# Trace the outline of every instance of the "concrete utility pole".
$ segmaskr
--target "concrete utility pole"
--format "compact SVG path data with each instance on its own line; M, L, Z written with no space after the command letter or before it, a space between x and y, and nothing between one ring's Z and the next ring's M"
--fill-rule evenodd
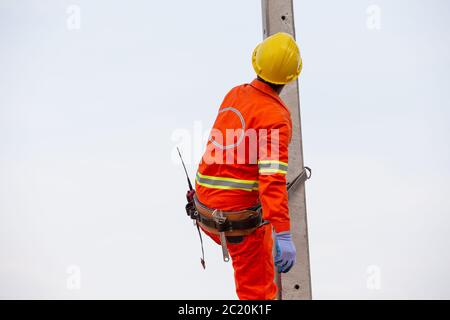
M282 290L279 293L279 299L289 299L293 300L302 299L312 299L309 255L309 251L307 227L306 204L304 183L294 189L290 194L289 199L289 205L291 221L291 229L296 247L297 251L297 262L290 272L282 275L277 275L277 283ZM291 181L298 173L302 171L304 166L302 146L300 112L298 80L289 84L282 90L281 97L289 108L291 113L293 126L293 134L291 143L289 147L289 154L288 181ZM277 32L285 32L295 36L295 32L293 12L293 0L262 0L263 36L265 38ZM301 50L301 42L299 45Z

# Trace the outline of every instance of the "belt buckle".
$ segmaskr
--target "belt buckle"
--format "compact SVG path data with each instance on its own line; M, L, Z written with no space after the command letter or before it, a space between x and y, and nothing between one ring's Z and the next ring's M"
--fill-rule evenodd
M225 223L227 218L224 216L222 211L217 209L215 209L212 214L212 216L214 220L217 224L223 224Z

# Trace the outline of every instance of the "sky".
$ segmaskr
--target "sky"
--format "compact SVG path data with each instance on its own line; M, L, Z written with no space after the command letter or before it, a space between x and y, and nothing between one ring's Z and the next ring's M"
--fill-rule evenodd
M253 48L263 39L260 1L57 1L0 0L0 298L236 299L232 267L222 261L220 248L208 239L205 244L207 270L201 269L199 237L184 211L186 185L184 173L174 151L180 145L192 178L221 100L232 87L254 79L250 59ZM450 110L450 9L446 0L378 1L304 1L294 0L296 37L303 57L303 69L299 82L305 164L314 170L306 188L313 299L450 299L450 198Z

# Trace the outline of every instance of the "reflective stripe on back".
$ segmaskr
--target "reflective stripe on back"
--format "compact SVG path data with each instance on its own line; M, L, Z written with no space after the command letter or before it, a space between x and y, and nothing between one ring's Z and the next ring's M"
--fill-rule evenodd
M247 191L251 191L258 190L258 181L254 180L243 180L231 178L210 176L199 174L201 173L197 172L196 179L197 183L202 186L209 188L224 189L234 189Z

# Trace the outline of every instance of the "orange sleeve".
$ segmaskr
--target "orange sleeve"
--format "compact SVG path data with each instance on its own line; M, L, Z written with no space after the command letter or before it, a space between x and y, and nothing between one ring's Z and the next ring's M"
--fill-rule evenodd
M260 134L259 140L260 146L258 162L259 178L259 196L262 207L264 219L269 221L277 232L290 231L290 223L288 203L288 196L286 184L286 177L288 166L288 147L291 136L291 127L289 121L282 121L267 130L267 134Z

